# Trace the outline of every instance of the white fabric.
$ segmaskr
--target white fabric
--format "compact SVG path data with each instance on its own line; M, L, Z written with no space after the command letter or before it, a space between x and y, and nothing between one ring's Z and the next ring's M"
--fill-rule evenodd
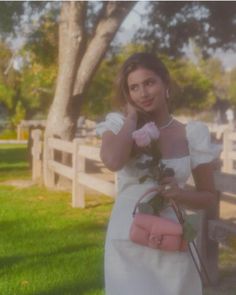
M96 125L96 134L100 136L102 136L103 133L108 130L112 131L115 134L117 134L120 130L122 126L124 121L124 117L121 113L117 113L113 112L114 113L108 113L105 119L105 121L101 122Z
M211 141L210 134L207 126L201 122L197 121L192 121L187 124L186 129L186 133L189 144L189 150L191 158L191 165L192 169L201 164L213 161L215 159L218 157L221 151L221 146L216 144L212 144Z
M132 220L132 212L137 201L142 194L149 188L155 184L151 182L145 182L143 185L138 182L139 177L145 174L145 170L141 170L136 167L137 162L142 162L148 157L142 156L137 160L131 159L123 169L118 172L118 194L111 215L108 227L105 248L105 285L106 295L196 295L202 295L202 289L201 282L190 255L188 252L182 253L167 252L155 250L132 243L129 239L129 231ZM189 122L186 127L186 133L189 146L190 155L181 158L162 160L169 167L174 169L177 180L180 186L184 186L191 173L191 169L200 164L212 161L216 155L213 151L208 130L205 125L199 122ZM117 134L121 128L124 118L121 114L115 113L111 113L106 117L106 121L98 124L97 133L101 135L108 129ZM174 212L169 208L162 212L162 215L176 220Z

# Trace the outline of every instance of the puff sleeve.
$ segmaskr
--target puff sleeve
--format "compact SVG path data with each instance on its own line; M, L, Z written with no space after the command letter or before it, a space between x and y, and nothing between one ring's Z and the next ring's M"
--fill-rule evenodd
M118 134L123 125L125 117L122 113L111 112L113 113L108 113L105 119L105 121L101 122L96 125L96 134L101 137L105 131L111 131L115 134Z
M192 121L187 124L186 129L186 135L188 140L190 156L191 160L191 168L193 169L197 167L198 165L211 162L219 157L222 148L221 145L217 144L213 144L211 141L211 137L207 126L203 123L198 121Z

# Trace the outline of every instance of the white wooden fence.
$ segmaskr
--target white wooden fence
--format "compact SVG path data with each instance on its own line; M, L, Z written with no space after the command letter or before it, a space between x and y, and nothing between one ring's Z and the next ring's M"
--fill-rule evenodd
M236 132L233 132L227 129L226 129L223 134L223 150L221 156L222 164L222 171L226 173L236 174Z
M72 206L83 208L85 207L85 201L84 197L85 193L84 186L95 190L108 196L115 197L115 185L112 183L85 173L85 163L86 159L100 162L99 148L84 144L84 140L76 138L71 142L64 141L60 139L50 138L48 143L50 150L47 164L50 170L51 170L50 177L47 181L50 187L52 188L56 186L55 176L56 174L64 176L72 181ZM33 157L32 176L34 181L42 183L43 176L42 174L43 170L42 165L42 135L41 130L35 130L32 132L33 144L32 153ZM63 164L54 159L54 155L55 151L63 152L71 155L72 159L72 163L71 167Z
M55 175L59 174L72 180L72 207L85 208L85 186L113 198L115 197L116 191L115 174L113 183L109 182L86 173L85 168L86 159L100 162L99 147L85 145L83 140L79 139L75 139L71 142L67 142L59 139L50 138L48 143L50 148L49 158L47 164L51 172L49 182L51 187L55 186ZM207 210L202 211L199 239L198 240L198 246L202 256L207 265L208 270L211 276L212 282L217 282L218 278L218 242L224 243L231 239L232 235L236 238L236 230L234 226L230 226L219 219L219 211L220 193L236 195L236 174L230 174L218 171L214 174L216 187L219 192L219 197L217 201L212 207ZM42 177L42 139L40 130L36 130L32 132L34 141L32 150L33 156L33 179L38 182ZM55 160L54 155L55 150L70 154L72 158L72 166L65 165ZM227 139L231 140L235 140L235 136L229 133ZM234 155L231 150L230 155ZM191 179L189 184L192 184Z

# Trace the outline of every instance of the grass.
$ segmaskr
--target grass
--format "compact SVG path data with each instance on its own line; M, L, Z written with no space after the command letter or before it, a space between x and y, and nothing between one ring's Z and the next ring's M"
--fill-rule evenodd
M102 196L92 195L86 197L86 209L71 208L71 197L70 193L51 191L38 186L33 186L26 188L19 188L7 185L6 181L18 179L29 179L30 173L28 165L26 161L27 155L25 146L0 146L0 251L0 295L103 295L103 252L106 227L112 204L111 199ZM236 295L235 272L236 250L221 248L220 253L220 271L221 277L218 287L204 289L204 295Z
M25 189L19 189L8 186L0 186L0 197L1 206L0 211L1 228L0 235L1 244L0 249L0 294L8 295L35 294L46 295L89 294L98 295L103 294L103 245L106 223L110 208L110 200L102 198L103 205L94 207L95 201L88 201L88 207L84 210L71 208L70 195L66 193L49 192L45 189L37 187L32 187Z
M26 179L30 177L30 173L28 164L26 160L28 156L27 150L25 145L19 144L21 145L9 145L3 144L5 145L0 145L0 181L8 180L17 178L20 179Z
M26 161L27 155L25 146L0 145L0 152L0 195L0 241L0 294L5 295L53 295L84 295L103 295L103 248L107 221L111 206L111 198L93 196L87 197L87 205L86 209L71 208L71 197L70 193L52 191L36 186L25 188L19 188L2 183L14 179L29 179L30 172Z

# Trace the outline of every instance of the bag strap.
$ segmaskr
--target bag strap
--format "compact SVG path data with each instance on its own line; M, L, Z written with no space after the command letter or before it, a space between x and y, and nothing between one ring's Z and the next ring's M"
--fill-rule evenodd
M195 241L194 240L190 242L188 242L188 248L191 256L196 268L202 282L203 285L204 283L204 277L209 285L211 282L208 272L200 254L197 248ZM182 227L185 221L183 215L181 211L173 199L171 199L171 204L174 211ZM200 265L200 268L195 258L192 250L191 245L192 245L199 261Z

